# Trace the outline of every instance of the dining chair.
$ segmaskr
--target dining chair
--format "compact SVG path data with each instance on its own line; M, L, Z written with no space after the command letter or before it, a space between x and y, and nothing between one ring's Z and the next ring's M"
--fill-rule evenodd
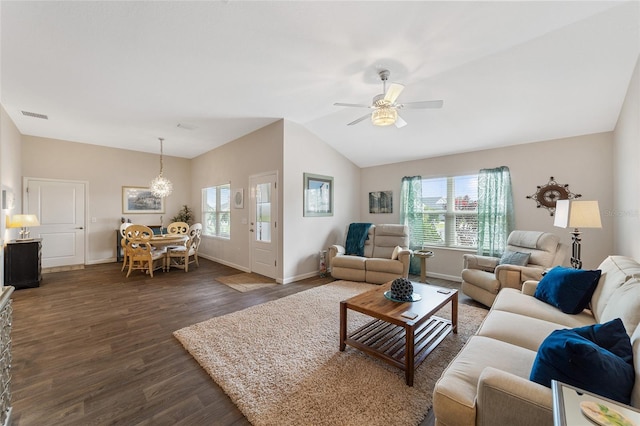
M121 238L120 242L123 256L123 263L121 271L124 271L128 263L128 259L126 247L126 233L125 235L126 229L133 223L129 223L125 222L120 225L120 229L119 230Z
M187 234L189 231L189 225L185 222L174 222L170 224L169 224L167 228L167 233L170 234Z
M151 246L150 241L153 235L153 231L149 227L142 225L131 225L126 228L125 234L127 242L126 245L126 255L129 259L127 276L128 278L132 270L143 270L153 278L153 271L160 268L165 269L166 259L166 249L155 249Z
M187 272L190 263L195 263L199 268L198 255L198 250L201 240L202 224L196 223L189 227L188 233L189 238L183 246L173 246L167 249L167 270L172 267L183 269Z

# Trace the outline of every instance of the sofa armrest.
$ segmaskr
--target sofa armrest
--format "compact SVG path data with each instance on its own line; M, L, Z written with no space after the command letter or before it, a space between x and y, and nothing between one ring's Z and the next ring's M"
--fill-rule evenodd
M486 271L493 272L498 264L499 259L494 257L485 256L470 254L464 254L463 257L464 266L463 269L477 269Z
M339 245L333 245L328 248L328 255L327 264L329 268L331 267L332 259L337 256L345 254L345 249L343 246Z
M410 261L413 254L413 251L407 248L402 248L398 254L398 261L402 262L403 268L403 272L402 277L407 278L409 273Z
M487 367L482 372L479 378L477 400L477 414L476 425L480 426L493 425L520 425L524 426L553 425L553 414L552 391L548 388L523 378L495 368Z
M534 296L539 281L533 280L528 280L523 283L522 292L522 293L530 296Z
M510 288L521 289L523 282L527 280L540 280L544 271L543 269L536 267L523 266L507 264L500 264L495 269L496 278L501 282L501 288Z

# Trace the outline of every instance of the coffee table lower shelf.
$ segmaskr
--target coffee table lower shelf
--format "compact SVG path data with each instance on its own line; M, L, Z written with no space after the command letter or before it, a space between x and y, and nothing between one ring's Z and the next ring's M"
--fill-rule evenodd
M370 355L378 358L405 371L410 368L413 372L422 362L453 329L452 322L436 316L432 316L419 327L414 330L413 349L414 356L412 365L406 361L407 341L405 327L396 325L380 320L375 320L370 322L348 335L344 343Z

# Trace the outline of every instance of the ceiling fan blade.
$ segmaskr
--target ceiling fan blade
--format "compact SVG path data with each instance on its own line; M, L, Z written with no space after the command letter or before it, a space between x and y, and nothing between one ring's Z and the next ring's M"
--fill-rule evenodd
M395 125L398 129L399 128L406 126L408 123L398 115L396 120Z
M431 101L426 101L410 102L397 105L397 108L413 108L417 109L422 108L441 108L443 105L443 100L433 100Z
M384 100L390 103L390 104L394 104L398 97L404 89L404 85L397 83L392 83L389 87L385 95Z
M334 103L334 106L354 107L365 108L373 108L369 105L361 104L341 103Z
M369 115L371 114L367 114L347 124L349 126L357 124L362 121L363 121L371 116Z

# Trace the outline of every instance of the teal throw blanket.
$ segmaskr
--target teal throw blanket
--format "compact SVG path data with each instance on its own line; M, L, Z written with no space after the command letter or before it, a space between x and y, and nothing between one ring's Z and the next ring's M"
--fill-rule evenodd
M364 248L365 242L368 237L368 231L372 224L370 223L351 223L349 227L345 245L345 254L350 255L364 256Z

